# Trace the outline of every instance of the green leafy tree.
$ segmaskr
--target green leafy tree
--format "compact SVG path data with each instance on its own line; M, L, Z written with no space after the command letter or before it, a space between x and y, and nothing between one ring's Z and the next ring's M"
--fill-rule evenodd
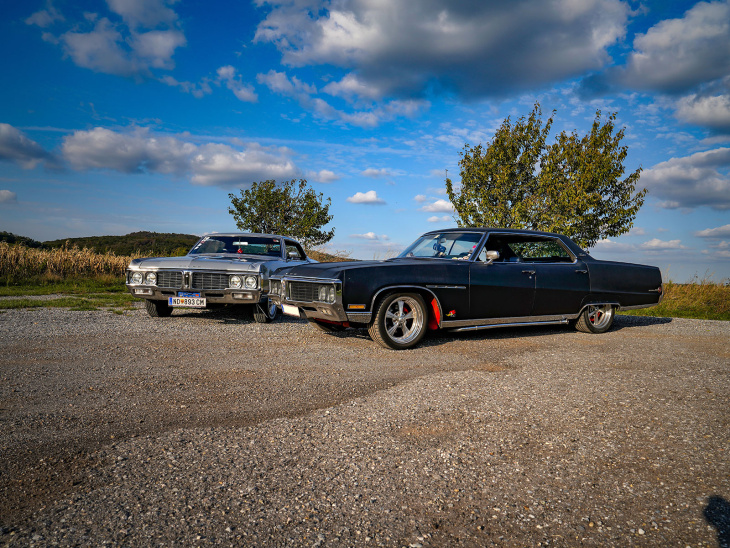
M305 247L309 248L327 243L333 238L335 230L325 231L321 229L334 217L328 213L332 201L328 197L325 205L322 193L318 194L308 185L306 179L278 183L274 180L253 183L250 189L240 191L240 196L229 194L232 205L228 211L234 216L238 228L249 232L278 234L297 238Z
M583 247L591 247L600 239L625 233L632 227L636 214L643 204L647 189L635 190L640 176L641 168L622 179L625 171L624 162L629 149L621 144L625 129L615 130L615 112L602 121L601 112L597 111L590 133L582 137L575 132L558 134L554 144L546 145L553 117L542 123L540 104L536 104L529 116L519 118L514 124L506 118L487 147L466 145L460 155L461 188L457 188L447 176L446 183L447 193L458 215L457 223L462 227L485 226L539 230L566 234Z

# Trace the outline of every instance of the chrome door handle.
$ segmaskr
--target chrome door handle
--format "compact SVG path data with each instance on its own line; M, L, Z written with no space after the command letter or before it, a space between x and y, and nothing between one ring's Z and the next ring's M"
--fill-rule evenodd
M523 270L522 272L523 274L527 274L531 276L535 274L537 272L534 270Z
M588 271L586 270L577 270L574 272L581 274L588 274Z

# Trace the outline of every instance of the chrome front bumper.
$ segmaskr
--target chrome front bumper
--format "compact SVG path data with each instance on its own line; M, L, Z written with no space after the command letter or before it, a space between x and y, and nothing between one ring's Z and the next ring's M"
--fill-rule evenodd
M294 308L298 309L299 316L309 319L318 319L333 322L367 322L371 314L367 313L367 319L363 319L363 314L346 314L342 301L342 283L340 279L320 278L310 278L291 276L272 276L270 280L271 290L269 294L270 300L278 306L286 314L294 315ZM318 290L320 286L335 287L335 297L333 303L318 299Z

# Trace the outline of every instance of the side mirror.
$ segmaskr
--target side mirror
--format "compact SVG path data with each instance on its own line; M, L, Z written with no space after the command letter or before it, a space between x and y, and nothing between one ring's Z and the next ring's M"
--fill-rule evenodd
M499 259L500 258L500 254L498 251L494 250L488 250L486 253L486 257L488 260L488 262L484 264L488 265L492 263L492 262Z
M292 250L287 253L287 258L290 259L300 259L300 256L298 252L294 250Z

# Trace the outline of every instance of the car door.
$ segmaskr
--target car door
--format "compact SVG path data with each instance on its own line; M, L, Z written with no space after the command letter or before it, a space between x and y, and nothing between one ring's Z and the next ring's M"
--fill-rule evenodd
M531 315L535 292L536 275L533 268L523 263L520 257L512 252L509 245L511 239L510 235L491 234L475 261L471 263L470 274L470 317L474 319L525 317ZM500 253L499 258L491 262L486 259L486 250Z

